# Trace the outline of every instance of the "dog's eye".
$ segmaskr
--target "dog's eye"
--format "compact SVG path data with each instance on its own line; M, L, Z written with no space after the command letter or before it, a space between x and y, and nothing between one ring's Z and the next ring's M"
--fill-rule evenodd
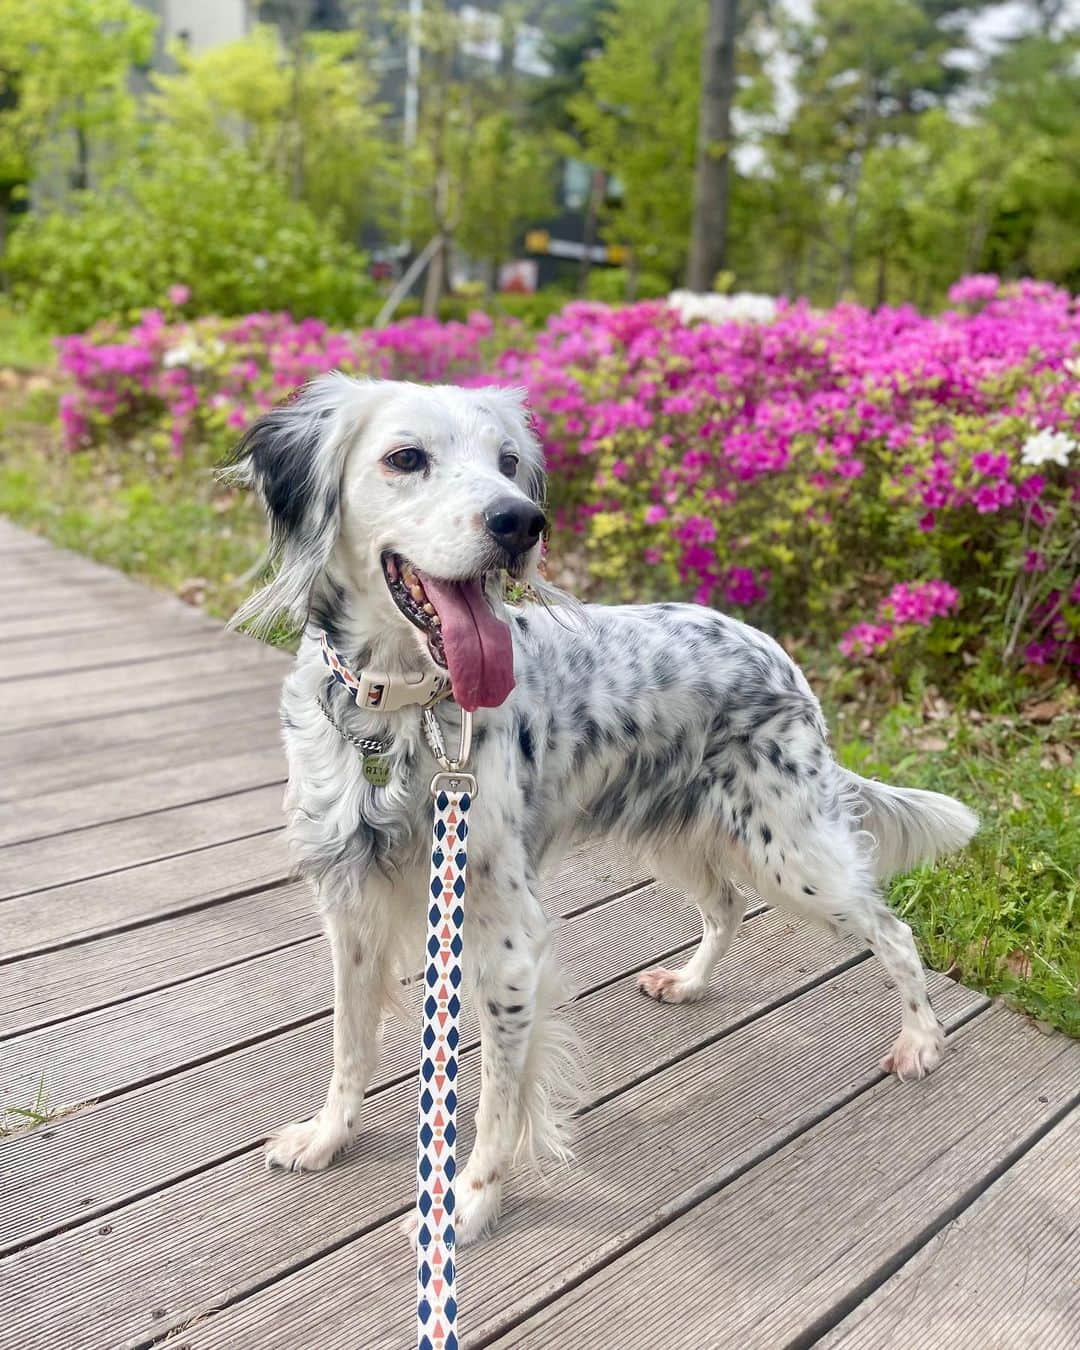
M516 477L519 463L519 458L517 454L511 451L504 450L500 453L499 460L499 469L502 474L508 478L513 479Z
M428 466L428 458L425 452L418 447L410 446L393 451L384 458L384 463L399 472L406 473L413 473L425 470Z

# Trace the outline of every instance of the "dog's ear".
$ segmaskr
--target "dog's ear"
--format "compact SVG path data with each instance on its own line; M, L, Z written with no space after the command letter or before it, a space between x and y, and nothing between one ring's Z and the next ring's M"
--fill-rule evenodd
M361 426L381 382L360 382L336 373L311 381L293 400L263 415L244 435L232 457L228 477L254 487L265 505L270 526L269 561L275 568L272 579L244 603L231 620L231 626L247 625L257 631L266 630L278 616L299 627L306 621L313 588L329 558L339 531L341 480L346 454Z
M520 387L492 387L482 390L485 397L496 409L505 428L517 445L521 456L522 473L517 483L541 506L546 496L546 476L542 451L532 414L527 403L527 391Z

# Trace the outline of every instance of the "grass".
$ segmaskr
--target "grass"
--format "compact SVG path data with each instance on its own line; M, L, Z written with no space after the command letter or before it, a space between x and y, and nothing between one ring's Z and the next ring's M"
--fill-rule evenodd
M217 480L213 458L180 460L148 441L115 446L107 453L69 454L61 448L55 426L58 391L50 380L32 377L0 396L0 513L66 546L124 571L154 586L171 591L221 618L228 617L251 588L250 570L260 557L266 539L262 514L248 494L228 488Z
M45 1077L42 1073L33 1103L25 1106L7 1106L0 1114L0 1138L6 1138L20 1130L32 1128L49 1122L59 1116L60 1112L50 1107L45 1086Z
M25 372L36 371L47 364L52 356L52 336L42 331L24 315L14 311L0 299L0 372L6 369Z
M911 924L928 965L995 996L1047 1024L1080 1037L1080 771L1072 748L1080 744L1080 718L1075 690L989 713L945 706L939 697L901 702L864 731L845 732L851 716L840 720L839 756L850 769L905 785L947 792L969 803L983 818L979 833L967 851L936 866L920 868L892 882L890 899L898 912Z
M868 685L833 664L833 653L799 652L826 704L840 757L850 768L900 784L950 791L980 812L984 824L971 848L956 858L896 880L890 898L914 929L926 962L1073 1036L1080 1036L1080 769L1073 753L1080 738L1077 692L1060 685L1033 692L1010 682L992 662L968 671L949 703L914 677L904 698L880 672ZM0 389L0 512L56 541L181 595L215 615L228 616L251 587L250 570L265 541L261 515L250 499L217 483L211 459L178 459L146 442L118 445L105 452L72 456L59 449L54 426L57 390L36 375Z

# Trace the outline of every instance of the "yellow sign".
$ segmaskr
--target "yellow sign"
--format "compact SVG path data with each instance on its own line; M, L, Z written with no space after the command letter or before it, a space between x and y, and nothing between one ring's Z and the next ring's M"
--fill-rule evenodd
M546 253L550 245L550 232L542 229L528 230L525 236L525 248L527 252L540 253Z

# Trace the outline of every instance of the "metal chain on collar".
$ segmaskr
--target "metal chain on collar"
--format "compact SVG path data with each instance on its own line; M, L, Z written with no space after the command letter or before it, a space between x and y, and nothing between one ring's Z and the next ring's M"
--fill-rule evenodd
M343 739L351 743L364 755L385 753L390 743L389 738L359 737L350 732L339 723L329 705L322 695L317 695L316 700L320 709L329 723Z
M434 808L425 968L417 1142L417 1350L458 1350L455 1254L455 1207L457 1087L460 1028L464 902L466 889L468 814L476 792L475 777L463 771L471 747L472 716L463 709L458 758L449 760L440 726L429 708L421 714L424 733L440 769L430 782Z

